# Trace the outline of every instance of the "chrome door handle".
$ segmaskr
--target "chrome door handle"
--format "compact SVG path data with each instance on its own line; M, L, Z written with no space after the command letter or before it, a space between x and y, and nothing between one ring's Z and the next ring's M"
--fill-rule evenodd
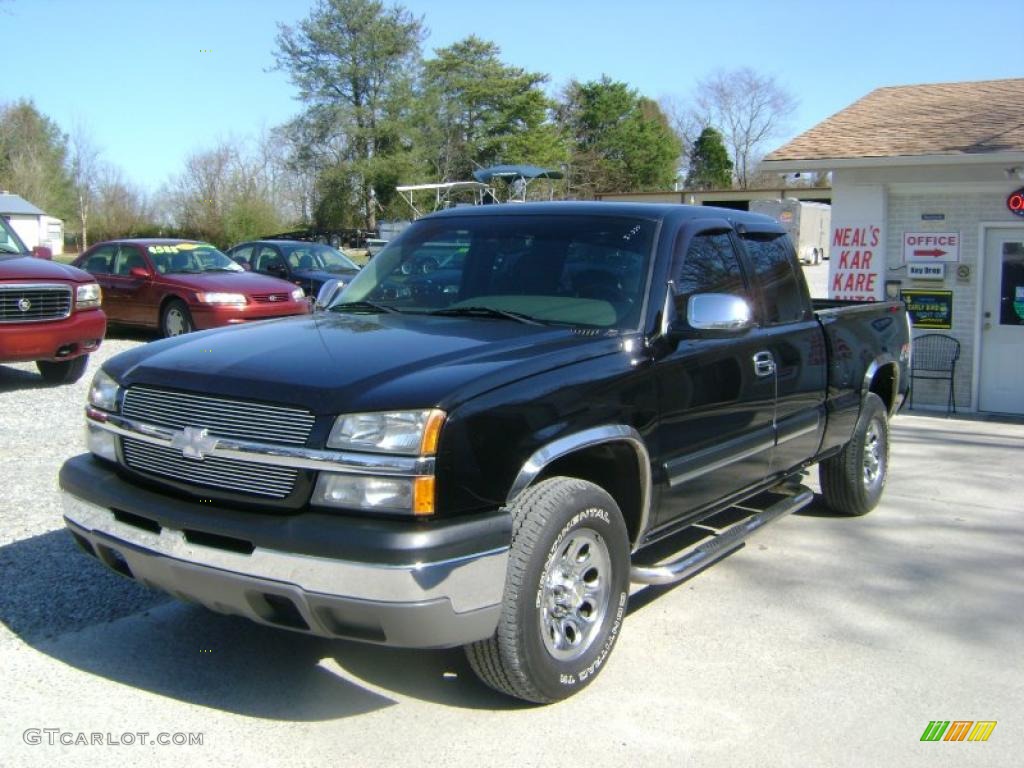
M754 354L753 358L755 373L758 377L765 377L773 375L776 371L776 367L773 355L770 352L765 351Z

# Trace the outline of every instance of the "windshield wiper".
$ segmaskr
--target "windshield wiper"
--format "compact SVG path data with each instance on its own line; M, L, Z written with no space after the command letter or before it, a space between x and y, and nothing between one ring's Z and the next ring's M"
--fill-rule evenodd
M329 307L329 311L342 311L346 310L361 311L370 311L390 313L397 313L400 311L389 306L365 300L343 302Z
M453 316L465 316L488 317L512 320L531 325L544 325L541 321L526 314L484 306L465 306L463 307L453 307L431 311L430 315Z

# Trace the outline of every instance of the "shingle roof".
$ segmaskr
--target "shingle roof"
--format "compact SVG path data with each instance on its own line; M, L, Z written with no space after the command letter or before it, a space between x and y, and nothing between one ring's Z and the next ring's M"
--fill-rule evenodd
M0 193L0 214L12 215L45 215L45 212L25 200L18 195L9 193Z
M850 106L825 120L765 157L766 161L779 161L989 153L1003 151L1024 151L1024 79L999 80L887 87L876 89Z

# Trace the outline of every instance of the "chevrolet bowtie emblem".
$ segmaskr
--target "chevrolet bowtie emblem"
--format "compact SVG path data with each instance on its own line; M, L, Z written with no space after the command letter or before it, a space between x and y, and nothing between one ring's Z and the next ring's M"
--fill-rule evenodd
M175 433L171 441L171 448L181 450L183 457L198 460L202 460L217 447L218 439L209 435L209 431L205 428L185 427L182 431Z

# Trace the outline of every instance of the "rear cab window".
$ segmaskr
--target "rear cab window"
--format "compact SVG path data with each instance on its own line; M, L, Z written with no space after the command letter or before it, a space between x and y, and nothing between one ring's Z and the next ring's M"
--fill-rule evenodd
M788 234L773 232L743 232L741 238L759 287L762 321L766 325L776 325L803 321L811 316L811 311L806 301L806 292L803 286L803 275L795 272L796 257Z

